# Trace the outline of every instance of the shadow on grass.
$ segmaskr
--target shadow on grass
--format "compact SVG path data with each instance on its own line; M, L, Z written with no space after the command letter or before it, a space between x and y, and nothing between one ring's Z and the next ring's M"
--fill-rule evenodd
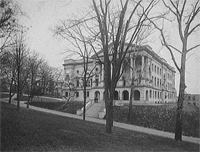
M199 151L199 145L185 142L177 142L171 139L164 138L122 129L113 127L113 134L106 134L104 125L60 116L45 113L36 111L29 109L23 108L19 111L15 110L16 106L5 103L1 103L1 151L182 151Z

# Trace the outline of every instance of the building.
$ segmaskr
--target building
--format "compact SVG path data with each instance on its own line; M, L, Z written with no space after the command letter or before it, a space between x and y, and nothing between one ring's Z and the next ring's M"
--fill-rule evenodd
M199 107L200 107L200 94L190 94L186 93L185 96L184 104L190 104L195 105Z
M135 46L133 45L127 54L126 61L128 61L128 64L126 64L122 75L118 81L114 97L114 99L120 101L124 103L128 103L130 96L132 75L136 76L135 77L135 81L134 102L149 103L167 103L176 101L175 78L175 69L168 64L165 59L161 58L154 52L153 52L151 47L147 45L143 46ZM72 100L83 101L82 77L83 75L83 64L82 60L65 59L63 66L64 66L65 78L68 85L65 86L64 93L66 97L71 97ZM99 58L103 60L103 52L102 50L97 53L99 55L94 55L90 58L89 63L89 68L90 72L93 68L95 68L87 84L87 97L89 101L94 99L101 103L104 99L104 64L99 64ZM135 73L132 69L135 64ZM135 56L137 58L132 58Z

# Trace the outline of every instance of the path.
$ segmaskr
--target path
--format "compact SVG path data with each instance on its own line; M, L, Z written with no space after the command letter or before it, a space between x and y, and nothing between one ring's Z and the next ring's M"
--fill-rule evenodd
M112 124L116 127L117 127L129 130L145 133L153 135L160 136L165 138L169 138L174 139L174 133L171 133L157 130L143 127L139 126L132 125L123 123L115 122ZM78 119L82 119L82 116L79 116L72 114L56 111L42 108L36 107L30 105L30 107L28 108L35 110L48 113L55 114L61 116L63 116ZM200 138L190 137L186 136L182 136L182 140L188 142L199 144L200 144ZM87 117L86 116L86 121L88 121L97 123L101 124L105 124L105 120L95 118ZM1 101L5 102L8 102L8 99L0 99L0 103ZM26 104L21 103L20 106L22 107L26 107ZM16 102L14 103L13 101L13 104L16 104Z

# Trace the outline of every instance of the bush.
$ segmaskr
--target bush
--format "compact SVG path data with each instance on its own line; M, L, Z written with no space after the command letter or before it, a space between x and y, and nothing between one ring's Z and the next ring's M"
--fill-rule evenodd
M132 113L130 122L128 123L140 126L142 126L159 130L171 132L174 132L175 128L176 118L176 108L166 108L166 106L143 106L133 105ZM197 137L199 137L199 111L197 110L193 112L187 112L183 111L183 135ZM126 116L127 118L128 112L128 106L126 105L122 107L114 107L114 120L120 122L127 123Z

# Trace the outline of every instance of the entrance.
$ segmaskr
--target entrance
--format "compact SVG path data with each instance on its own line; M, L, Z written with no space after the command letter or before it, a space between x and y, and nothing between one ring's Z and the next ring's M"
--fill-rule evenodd
M100 98L100 92L98 91L96 91L95 94L94 102L97 103L98 103L98 102Z

